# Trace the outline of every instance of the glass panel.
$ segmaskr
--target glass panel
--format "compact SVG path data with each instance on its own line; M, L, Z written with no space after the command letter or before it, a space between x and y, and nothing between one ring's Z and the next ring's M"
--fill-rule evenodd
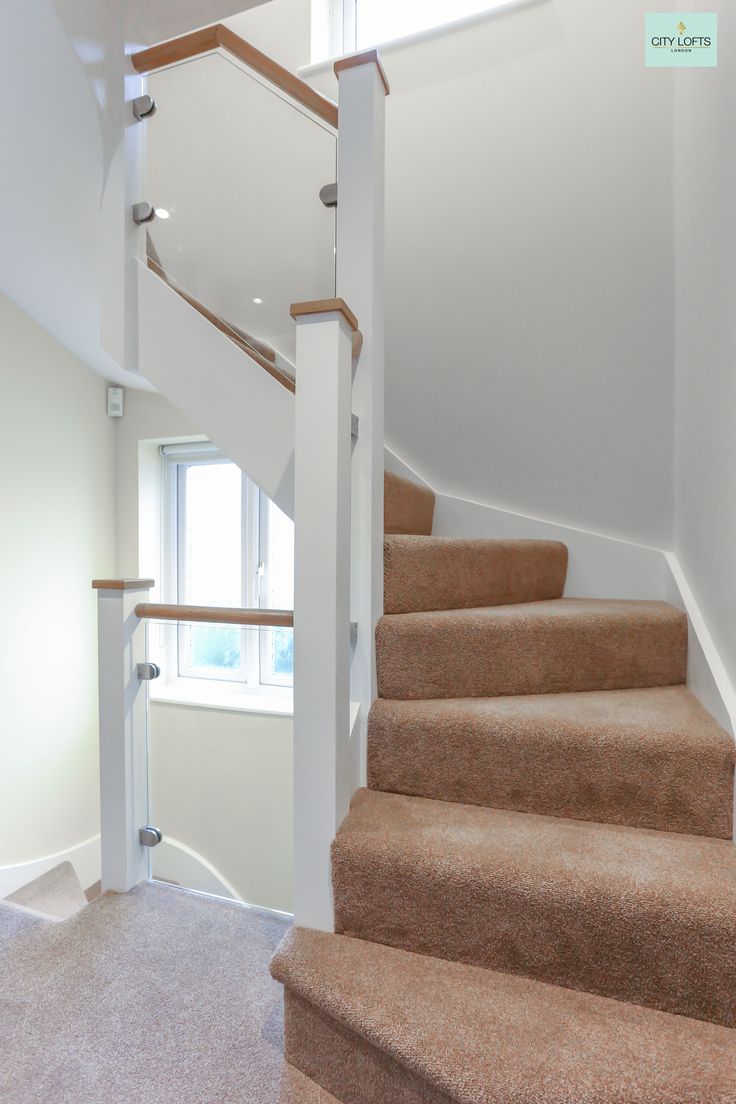
M169 278L226 322L272 348L292 366L295 358L295 329L288 313L291 302L332 297L335 293L335 210L323 207L318 190L336 180L336 137L332 129L262 82L236 60L215 53L149 76L147 89L157 102L158 111L146 124L147 144L146 197L162 215L149 225L150 252Z
M148 656L163 668L160 678L149 684L148 737L149 789L149 822L161 830L164 841L151 851L151 876L158 880L284 912L292 912L293 845L292 782L293 728L290 690L273 687L265 691L231 684L178 678L172 660L183 625L172 622L149 622L146 626ZM245 653L258 657L262 630L236 627ZM282 715L259 710L259 703L282 709ZM221 628L199 624L196 629ZM292 630L277 630L288 638Z

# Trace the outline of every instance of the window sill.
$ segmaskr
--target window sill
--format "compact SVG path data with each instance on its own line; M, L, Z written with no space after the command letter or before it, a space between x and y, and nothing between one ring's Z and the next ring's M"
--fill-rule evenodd
M332 72L333 63L340 58L369 50L377 50L381 55L417 45L429 40L435 39L454 31L461 30L485 23L514 9L532 6L546 2L546 0L499 0L494 6L478 12L431 27L418 30L414 32L345 53L337 53L333 56L312 62L297 69L297 75L304 80Z
M182 680L150 688L150 700L152 704L166 704L213 710L293 717L293 692L291 688L272 687L246 690L232 689L209 685L189 685L189 681L196 682L200 680Z

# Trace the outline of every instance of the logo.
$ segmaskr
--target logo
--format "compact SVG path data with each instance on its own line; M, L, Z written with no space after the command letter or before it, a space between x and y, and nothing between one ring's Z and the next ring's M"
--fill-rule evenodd
M645 66L650 67L717 67L717 13L647 13L645 21Z

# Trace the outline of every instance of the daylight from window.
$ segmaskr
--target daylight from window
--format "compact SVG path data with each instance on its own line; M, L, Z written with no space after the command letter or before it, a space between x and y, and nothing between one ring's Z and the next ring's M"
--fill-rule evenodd
M203 463L181 466L179 496L179 591L186 596L186 604L198 605L239 606L242 598L243 576L241 472L233 463ZM192 625L182 635L180 654L180 674L218 670L223 672L239 671L242 666L242 630L232 626Z
M169 507L170 531L167 541L170 584L166 587L172 598L182 604L239 607L257 606L293 610L294 523L228 460L213 452L212 446L181 446L187 456L174 449L169 456ZM184 623L180 623L176 641L167 645L175 649L175 668L179 679L240 683L249 688L291 686L293 679L293 630Z
M436 27L491 9L496 4L490 4L487 0L402 0L357 0L356 6L357 28L357 48L362 49Z

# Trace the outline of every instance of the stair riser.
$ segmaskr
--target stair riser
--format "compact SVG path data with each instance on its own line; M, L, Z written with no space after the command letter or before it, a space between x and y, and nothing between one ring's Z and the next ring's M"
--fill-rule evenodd
M686 681L687 621L677 615L668 619L579 617L562 620L553 616L515 620L498 616L469 614L464 618L448 618L443 622L426 614L386 616L378 623L376 640L379 695L384 698L404 700L534 694L677 685Z
M429 535L432 531L435 497L430 489L388 472L384 472L384 532L388 534L402 534Z
M371 789L468 804L727 839L732 839L733 758L728 747L721 754L697 755L697 749L663 741L656 747L646 732L630 731L623 740L589 728L567 733L564 740L550 739L551 725L540 721L521 723L501 714L476 720L431 716L425 708L417 717L407 716L405 706L394 714L395 703L378 700L369 715L368 756L368 783Z
M622 900L591 884L584 893L572 878L567 885L558 877L546 883L538 874L533 881L521 880L516 871L480 869L462 872L447 855L442 862L429 846L426 856L413 852L409 858L398 849L374 851L371 838L344 850L339 836L333 848L333 883L337 932L423 954L511 973L733 1027L736 1023L736 966L733 917L715 916L691 900L681 908L640 891L634 900Z
M285 1056L290 1063L345 1104L417 1104L453 1104L452 1099L400 1065L387 1055L286 988L284 1011L285 1037Z
M400 539L386 540L384 547L384 612L390 614L494 606L561 598L563 592L567 567L567 549L561 543L540 541L499 541L486 543L466 541Z

